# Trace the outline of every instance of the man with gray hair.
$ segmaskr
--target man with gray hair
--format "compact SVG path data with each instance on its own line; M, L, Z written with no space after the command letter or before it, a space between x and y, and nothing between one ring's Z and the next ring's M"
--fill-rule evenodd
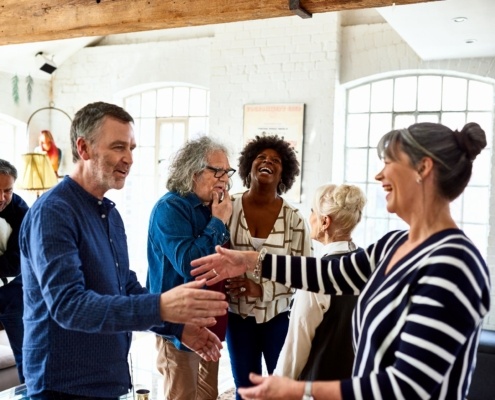
M159 293L194 280L190 273L191 269L190 262L195 258L213 253L216 245L222 245L228 242L230 238L226 225L232 213L232 203L228 193L229 179L235 172L230 166L226 147L205 136L187 143L178 151L170 167L170 173L167 183L168 192L155 204L150 217L148 239L148 266L147 286L152 293ZM157 367L164 377L164 390L166 399L194 400L199 399L216 399L218 395L218 374L219 362L205 361L187 349L177 340L170 337L157 336ZM210 328L224 341L226 326L226 316L217 320L217 325ZM223 290L221 285L213 290Z
M0 253L0 279L4 282L0 289L0 320L7 334L15 359L20 382L24 382L22 366L23 321L23 302L22 283L20 269L19 230L24 217L28 210L28 206L22 198L13 192L15 182L17 178L17 170L12 164L5 160L0 159ZM15 278L9 282L8 278Z
M71 126L72 153L75 166L72 173L37 200L26 216L21 228L21 259L25 304L24 322L25 326L24 370L28 395L33 400L115 399L127 393L132 386L127 358L132 338L132 331L156 330L176 337L207 359L218 360L221 343L215 335L205 327L215 323L215 316L225 315L227 306L224 294L202 290L203 282L182 285L162 293L150 294L138 281L135 273L130 270L126 236L123 222L113 202L104 196L109 189L122 189L133 162L132 152L136 146L132 117L119 106L98 102L87 105L77 112Z

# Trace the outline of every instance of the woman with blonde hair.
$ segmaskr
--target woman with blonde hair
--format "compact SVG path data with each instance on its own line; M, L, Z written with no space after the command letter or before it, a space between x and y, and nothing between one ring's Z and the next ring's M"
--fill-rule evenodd
M354 357L352 346L352 312L357 300L357 296L334 296L298 290L291 308L289 328L274 374L294 379L311 380L330 380L347 378L351 376ZM365 195L359 187L352 185L343 185L325 184L316 189L310 217L311 238L324 245L318 252L322 259L329 260L360 250L354 243L351 236L354 229L361 219L363 208L366 202Z

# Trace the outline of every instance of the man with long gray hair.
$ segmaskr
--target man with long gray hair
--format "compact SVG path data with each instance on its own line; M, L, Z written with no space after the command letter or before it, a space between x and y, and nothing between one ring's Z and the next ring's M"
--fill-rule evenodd
M222 245L228 242L230 237L226 225L232 213L232 203L228 194L229 178L236 172L230 166L226 147L204 136L191 141L178 151L170 167L170 173L167 183L168 191L155 205L150 218L148 240L148 269L147 286L152 293L159 293L194 280L190 273L191 269L190 262L195 258L213 253L216 245ZM171 337L157 336L157 368L164 376L165 399L195 400L200 399L217 399L218 362L203 360ZM226 318L217 318L217 324L211 328L222 341L225 336ZM223 291L220 285L213 289Z

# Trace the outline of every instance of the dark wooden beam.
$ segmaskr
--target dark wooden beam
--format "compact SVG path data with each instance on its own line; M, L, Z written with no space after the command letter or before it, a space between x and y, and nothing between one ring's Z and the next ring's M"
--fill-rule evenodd
M88 36L103 36L112 34L213 24L288 16L295 15L289 8L289 0L36 0L3 0L0 4L0 45L61 39ZM407 4L426 2L436 0L300 0L300 6L311 14L345 10Z

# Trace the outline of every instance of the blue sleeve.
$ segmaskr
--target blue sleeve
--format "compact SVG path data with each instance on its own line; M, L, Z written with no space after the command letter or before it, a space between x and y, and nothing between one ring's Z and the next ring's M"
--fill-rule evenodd
M86 250L81 249L82 236L88 237L89 231L81 232L81 224L85 221L79 212L66 202L54 201L32 209L28 213L22 226L20 239L23 282L25 291L28 295L29 313L42 313L45 307L52 318L61 326L67 329L92 333L109 333L138 330L146 330L162 324L159 309L159 294L150 294L139 284L134 273L129 271L128 266L120 266L120 282L124 278L125 288L119 289L119 285L111 283L117 278L110 272L114 265L108 247L108 241L103 241ZM95 290L88 280L90 278L108 282L107 291L101 292ZM88 253L92 253L92 262L88 263ZM89 271L93 276L85 275L84 268Z
M190 203L177 197L170 197L163 201L159 201L152 213L150 221L148 259L162 260L166 256L178 274L184 278L184 283L194 280L191 274L191 261L215 252L215 245L221 245L228 241L230 236L226 227L221 220L215 217L211 217L209 211L194 208ZM162 282L162 277L153 276L154 282Z

